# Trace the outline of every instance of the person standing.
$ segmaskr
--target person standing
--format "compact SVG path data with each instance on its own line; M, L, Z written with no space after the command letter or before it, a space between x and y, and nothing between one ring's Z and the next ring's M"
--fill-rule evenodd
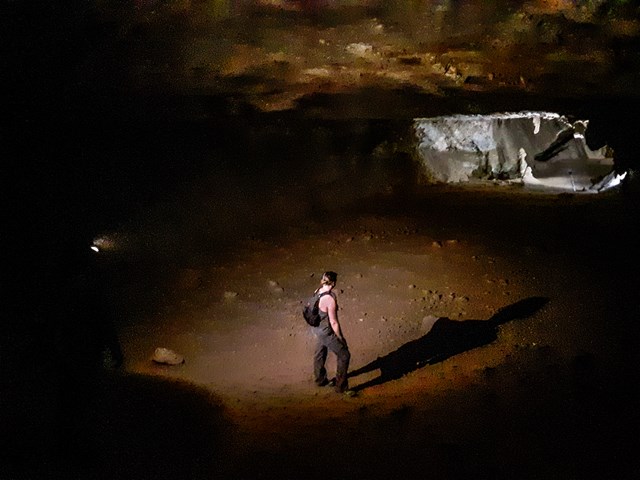
M337 356L337 368L334 386L336 392L343 393L348 391L348 379L347 375L350 359L350 352L338 319L338 308L336 295L333 291L337 281L337 273L328 270L322 275L321 286L316 290L315 295L321 295L319 303L320 324L316 327L312 327L317 340L314 355L314 378L316 385L321 386L332 384L328 379L325 364L329 350Z

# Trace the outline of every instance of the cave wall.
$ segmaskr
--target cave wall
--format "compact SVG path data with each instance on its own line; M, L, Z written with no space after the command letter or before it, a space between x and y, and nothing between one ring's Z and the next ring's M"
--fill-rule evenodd
M484 115L456 115L414 119L417 154L430 181L445 183L461 183L477 180L505 180L575 190L586 190L601 189L601 179L610 174L613 168L613 159L606 156L606 147L593 151L587 146L583 134L588 122L577 121L572 124L564 117L558 114L546 112L519 112ZM563 143L542 161L536 159L559 139L560 135L570 135L569 140Z

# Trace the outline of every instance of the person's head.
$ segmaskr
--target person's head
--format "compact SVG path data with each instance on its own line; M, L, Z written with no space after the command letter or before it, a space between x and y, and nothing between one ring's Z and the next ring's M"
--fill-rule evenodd
M332 287L336 285L337 279L337 273L336 273L332 271L328 271L323 274L321 281L321 285L328 285Z

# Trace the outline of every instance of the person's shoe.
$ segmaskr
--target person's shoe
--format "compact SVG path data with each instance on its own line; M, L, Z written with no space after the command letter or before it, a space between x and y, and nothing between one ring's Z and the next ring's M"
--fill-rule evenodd
M336 382L335 378L333 378L330 380L329 380L326 378L320 382L316 382L316 384L318 387L322 387L326 386L335 387Z
M357 395L357 391L352 389L347 388L343 389L335 388L334 391L339 394L341 394L347 397L354 397Z

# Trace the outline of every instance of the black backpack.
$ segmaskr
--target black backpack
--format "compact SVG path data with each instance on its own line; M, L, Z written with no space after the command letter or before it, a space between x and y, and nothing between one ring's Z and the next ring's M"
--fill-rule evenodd
M319 301L321 297L331 292L324 292L320 294L315 294L307 300L303 308L302 314L305 320L310 326L317 327L320 323L321 320L319 308Z

